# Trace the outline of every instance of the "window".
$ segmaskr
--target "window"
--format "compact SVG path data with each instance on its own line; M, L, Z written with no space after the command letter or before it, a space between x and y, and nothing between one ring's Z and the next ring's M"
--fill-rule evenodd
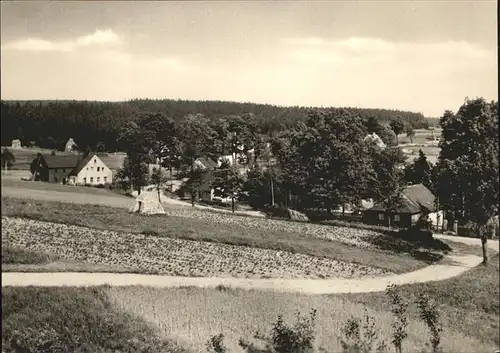
M57 174L58 170L57 168L53 170L55 171L53 172L56 172Z
M378 219L380 220L384 220L384 214L383 213L379 213L378 215Z
M103 177L105 184L107 181L107 177L105 175L104 178Z
M85 176L83 179L83 183L86 184L86 182L87 178Z
M97 172L101 171L100 170L100 167L97 167Z
M97 182L100 182L100 177L97 177Z
M93 171L93 167L90 167L91 171Z
M93 183L93 177L90 177L90 183Z
M94 161L95 164L97 162L95 158Z
M400 215L396 214L395 216L394 214L394 220L395 222L399 222L400 220Z
M86 167L87 172L89 169L89 167Z

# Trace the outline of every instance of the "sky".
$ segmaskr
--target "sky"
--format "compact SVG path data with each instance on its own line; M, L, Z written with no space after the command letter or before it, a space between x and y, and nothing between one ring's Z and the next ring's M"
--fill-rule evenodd
M437 118L447 109L456 111L468 96L497 100L498 89L496 1L413 1L395 0L388 1L218 1L161 2L77 1L44 2L40 1L1 1L1 98L21 100L38 99L126 100L135 98L217 100L308 106L349 106L410 110Z

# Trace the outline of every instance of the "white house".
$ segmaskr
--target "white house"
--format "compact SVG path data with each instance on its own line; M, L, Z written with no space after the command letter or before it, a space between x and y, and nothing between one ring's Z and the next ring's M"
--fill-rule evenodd
M77 144L74 142L73 138L69 138L65 146L65 152L72 152L74 146L77 147Z
M236 158L234 154L230 155L224 155L219 157L217 161L217 166L220 167L223 162L223 161L227 161L230 165L234 165L236 161Z
M69 174L68 183L75 185L102 185L107 184L112 182L113 175L112 170L108 167L104 163L99 157L94 154L92 154L82 160L81 160L77 167Z
M18 149L22 148L21 141L19 139L15 139L12 141L11 148Z
M383 141L376 133L371 133L373 134L368 134L364 139L365 142L371 142L376 144L379 148L384 149L386 148L386 144Z

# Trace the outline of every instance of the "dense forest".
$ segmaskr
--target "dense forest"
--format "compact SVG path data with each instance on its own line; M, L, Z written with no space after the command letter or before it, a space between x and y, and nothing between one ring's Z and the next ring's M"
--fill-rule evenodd
M213 101L163 100L138 99L125 102L62 101L1 101L1 145L10 145L13 139L20 139L24 146L36 145L43 148L62 149L70 136L82 148L94 149L100 142L109 151L118 150L117 139L119 132L126 122L135 119L143 113L161 113L178 121L185 116L199 114L208 118L242 116L252 117L258 120L264 133L271 135L294 126L299 122L307 119L309 107L285 107L263 104ZM347 108L352 112L365 120L372 117L384 124L394 117L398 116L415 128L422 128L429 125L423 114L404 111L380 109Z

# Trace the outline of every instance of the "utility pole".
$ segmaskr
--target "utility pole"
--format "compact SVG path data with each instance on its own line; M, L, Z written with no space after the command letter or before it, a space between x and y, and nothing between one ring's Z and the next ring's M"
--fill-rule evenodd
M275 203L274 196L274 188L273 177L271 174L271 203L273 207Z

